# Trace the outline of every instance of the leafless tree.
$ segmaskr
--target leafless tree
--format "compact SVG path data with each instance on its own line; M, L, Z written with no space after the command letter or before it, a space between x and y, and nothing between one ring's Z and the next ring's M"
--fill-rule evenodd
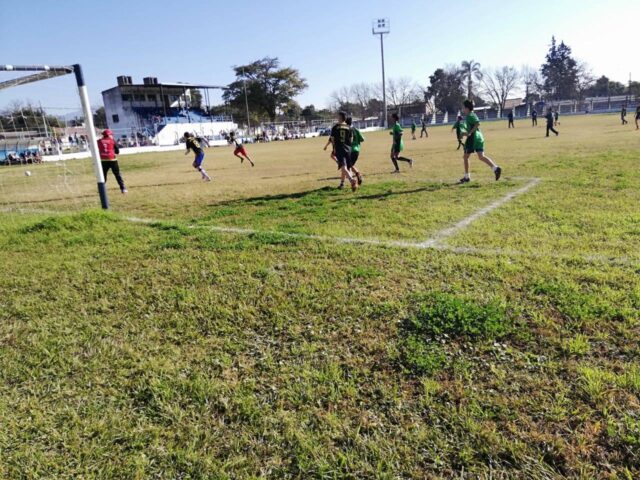
M484 91L489 97L494 105L503 110L509 95L517 88L521 78L520 74L513 66L504 66L499 68L484 70L482 82Z
M355 84L350 88L352 101L358 109L358 114L360 118L365 119L367 115L367 109L370 103L373 98L373 87L369 84L363 82Z
M330 97L331 107L334 110L338 110L349 104L353 103L352 90L351 88L345 86L338 89L333 92Z
M595 83L596 79L590 67L586 62L580 61L577 66L577 77L576 92L578 96L578 100L583 100L586 89L587 91Z
M410 77L401 77L396 79L392 78L387 82L387 96L390 104L395 108L399 106L414 102L420 99L420 92L415 83Z

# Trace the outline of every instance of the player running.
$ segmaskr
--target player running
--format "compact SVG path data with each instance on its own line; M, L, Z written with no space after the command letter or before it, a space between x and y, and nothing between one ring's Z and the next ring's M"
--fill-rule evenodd
M200 172L202 176L202 180L209 182L212 180L211 178L202 167L205 155L200 143L196 137L189 132L185 132L184 137L186 146L186 150L185 155L188 155L191 150L195 154L195 158L193 163L193 167Z
M235 132L231 131L228 142L231 144L232 143L236 146L233 154L240 159L242 165L245 158L251 165L253 168L255 165L251 158L248 155L241 140L237 139L235 136Z
M344 180L348 179L351 185L352 191L356 191L358 187L358 183L353 177L349 169L349 164L351 161L351 157L353 137L353 133L351 128L346 122L347 114L341 110L338 114L338 123L334 125L331 131L331 140L338 165L341 171L341 183L339 188L344 187Z
M423 116L421 121L421 125L422 129L421 130L421 134L420 138L423 138L423 135L426 135L427 139L429 137L428 130L427 132L427 127L426 116Z
M105 183L106 183L108 171L112 170L122 194L128 193L123 179L120 173L119 165L116 157L119 153L119 148L113 137L112 131L108 129L103 131L103 137L97 141Z
M549 133L552 132L557 136L559 135L559 132L554 129L554 117L555 119L553 112L551 108L549 108L547 112L546 119L546 137L549 137Z
M463 117L458 115L457 120L452 127L452 131L455 130L456 132L456 136L458 143L458 145L457 150L458 150L462 147L464 147L464 143L462 141L463 136L464 124Z
M353 126L352 125L353 121L351 117L348 117L346 120L347 125L351 127L353 136L352 143L352 147L349 165L348 166L352 173L356 175L358 185L362 185L363 181L362 175L356 166L359 156L361 149L361 143L365 140L360 131L360 130Z
M413 159L401 156L400 153L404 150L403 133L403 129L399 121L399 117L397 113L393 113L392 117L394 124L390 133L393 137L393 142L391 152L391 159L395 169L393 173L400 173L398 161L409 163L410 166L413 167Z
M465 152L463 158L465 171L464 176L459 183L466 183L470 182L469 165L469 159L472 154L476 153L479 159L491 167L494 173L496 182L500 179L503 170L493 162L489 157L484 154L485 141L480 128L480 121L474 111L474 103L470 100L465 100L463 104L465 115L465 130L462 135L467 137L465 144Z
M416 135L417 125L415 121L415 120L412 121L411 130L412 136L412 140L416 140Z

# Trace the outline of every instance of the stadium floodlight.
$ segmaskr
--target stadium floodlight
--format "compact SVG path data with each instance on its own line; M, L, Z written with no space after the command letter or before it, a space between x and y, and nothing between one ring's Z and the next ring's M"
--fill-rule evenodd
M390 33L390 20L387 18L380 18L372 21L372 31L373 35L380 35L381 52L382 74L382 84L383 98L384 112L383 125L386 129L388 125L388 119L386 93L385 61L384 60L384 43L383 39L385 35Z
M75 74L78 91L83 111L86 127L89 147L93 161L94 168L102 209L109 209L108 198L106 188L105 179L100 160L92 113L90 105L89 98L80 64L69 66L27 65L26 66L4 65L0 65L0 72L29 72L32 74L25 76L0 82L0 90L69 74Z

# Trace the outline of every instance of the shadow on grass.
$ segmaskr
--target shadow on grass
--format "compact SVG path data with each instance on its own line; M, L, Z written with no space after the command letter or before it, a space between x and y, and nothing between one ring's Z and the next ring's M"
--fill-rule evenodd
M234 206L263 204L269 202L274 202L290 200L301 200L309 197L318 196L322 196L324 201L337 203L344 202L374 200L380 200L391 197L421 193L426 192L434 192L446 188L458 186L459 182L453 183L438 183L430 184L417 188L406 190L399 189L395 190L393 186L386 185L382 187L386 191L364 195L352 194L348 191L343 196L341 191L334 187L326 186L321 188L292 193L260 196L243 199L236 199L223 201L209 204L210 207ZM374 187L381 188L379 184ZM331 194L334 198L327 196Z

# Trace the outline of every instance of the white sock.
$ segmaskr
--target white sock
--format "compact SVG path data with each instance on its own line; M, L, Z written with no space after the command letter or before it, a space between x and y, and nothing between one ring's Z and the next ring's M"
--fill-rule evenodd
M496 164L493 168L492 166L492 170L495 172L498 168L498 167Z
M464 176L465 179L470 179L470 175L469 173L465 173Z

